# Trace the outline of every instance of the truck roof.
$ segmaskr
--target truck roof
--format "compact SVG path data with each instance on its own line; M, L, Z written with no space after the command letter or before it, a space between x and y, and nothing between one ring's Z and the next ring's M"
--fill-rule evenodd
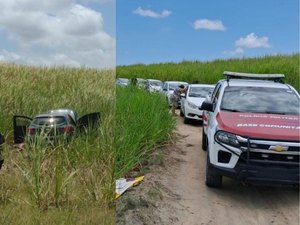
M225 79L221 81L224 82L228 83L229 86L249 86L262 87L279 88L284 89L288 89L290 88L289 85L272 81L266 80L261 80L249 79L251 80L245 79L235 79L225 80Z

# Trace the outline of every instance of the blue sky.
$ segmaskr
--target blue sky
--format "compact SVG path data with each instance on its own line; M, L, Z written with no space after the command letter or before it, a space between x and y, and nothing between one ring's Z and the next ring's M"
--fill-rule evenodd
M141 63L147 64L165 62L179 62L183 60L194 60L209 61L217 59L263 56L267 55L299 53L299 0L253 0L249 1L243 0L190 0L186 1L174 0L117 0L117 21L116 25L117 55L117 65L125 65Z
M19 64L42 66L61 66L101 68L115 68L116 52L116 0L0 0L0 62L11 62Z

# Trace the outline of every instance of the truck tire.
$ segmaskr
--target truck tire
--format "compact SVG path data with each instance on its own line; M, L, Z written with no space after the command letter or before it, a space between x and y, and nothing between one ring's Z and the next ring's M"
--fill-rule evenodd
M207 152L207 156L206 171L205 182L208 187L215 187L217 188L222 186L222 176L216 173L213 169L210 163L209 156L209 152Z
M207 151L207 136L204 132L204 128L202 128L202 149L203 151Z

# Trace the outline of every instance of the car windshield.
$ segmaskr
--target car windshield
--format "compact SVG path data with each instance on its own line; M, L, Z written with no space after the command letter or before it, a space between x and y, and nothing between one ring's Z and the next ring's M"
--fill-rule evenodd
M150 85L153 86L162 86L162 82L160 81L149 81Z
M300 102L298 97L294 91L290 89L271 88L263 87L232 87L228 86L230 87L226 87L223 98L221 104L221 110L227 111L238 112L250 112L259 113L280 114L295 115L299 115L299 106Z
M177 88L181 85L186 85L183 83L169 83L169 90L175 90Z
M34 118L34 121L33 119L32 124L40 126L45 126L58 125L65 124L66 122L66 121L65 117L62 117L59 116L55 117L38 117Z
M191 87L189 88L189 92L188 96L190 97L194 97L205 98L206 96L211 94L214 88L212 87Z

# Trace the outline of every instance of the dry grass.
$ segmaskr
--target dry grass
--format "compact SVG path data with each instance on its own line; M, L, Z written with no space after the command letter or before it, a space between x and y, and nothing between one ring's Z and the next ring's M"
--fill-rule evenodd
M114 193L114 150L115 90L114 70L105 70L61 68L40 68L19 66L7 64L1 64L0 69L0 130L5 136L7 141L3 153L5 162L0 172L0 224L114 224L115 216L113 205ZM77 137L68 146L60 145L55 148L49 148L41 143L31 148L27 146L22 152L12 148L13 131L12 124L13 115L24 115L32 117L37 114L54 108L71 108L78 112L79 116L92 112L101 111L101 122L99 130Z

